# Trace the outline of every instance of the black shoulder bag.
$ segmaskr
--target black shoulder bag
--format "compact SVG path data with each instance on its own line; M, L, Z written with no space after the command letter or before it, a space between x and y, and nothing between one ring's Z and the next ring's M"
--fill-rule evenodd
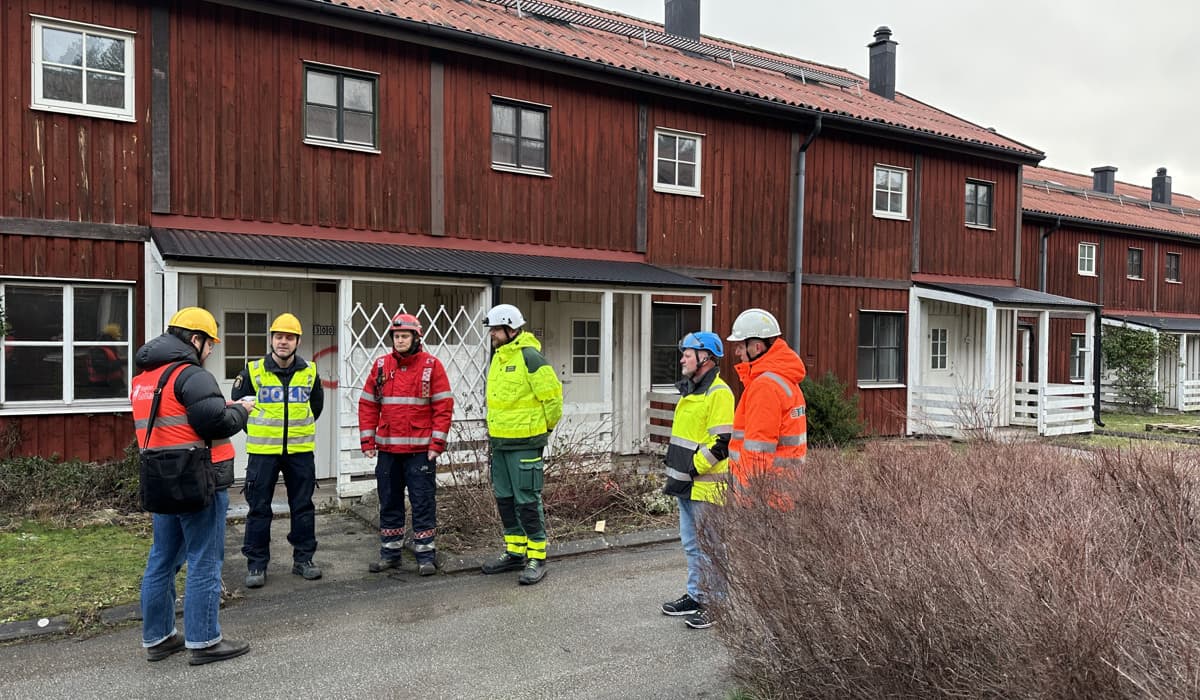
M165 448L148 448L159 408L163 389L176 370L187 363L177 362L168 367L162 374L155 390L148 421L145 443L140 451L140 477L139 494L143 510L158 514L183 514L199 512L211 504L215 490L215 477L209 445Z

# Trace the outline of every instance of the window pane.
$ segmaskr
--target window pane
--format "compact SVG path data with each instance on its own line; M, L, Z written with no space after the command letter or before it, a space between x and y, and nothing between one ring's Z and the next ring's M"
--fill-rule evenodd
M878 336L877 345L880 347L899 347L899 325L894 317L890 316L880 316L878 326Z
M678 378L678 367L679 357L675 348L661 348L657 347L652 349L651 370L653 384L673 384Z
M888 182L888 171L884 169L878 168L875 171L875 189L886 189Z
M227 331L225 336L222 338L223 342L225 355L230 356L236 355L241 356L245 356L246 339L243 335L233 333L232 331Z
M113 341L126 339L125 328L127 322L128 290L119 289L76 288L74 295L74 338L78 341Z
M594 338L598 338L600 334L600 325L599 321L586 321L586 331L588 335Z
M225 325L228 333L245 333L245 317L240 313L225 313Z
M969 205L975 201L975 184L967 182L965 186L965 200Z
M9 329L8 339L13 340L46 341L60 341L63 337L63 293L60 288L7 286L5 290L3 304ZM13 377L11 370L7 376L10 381Z
M657 162L656 177L656 182L661 184L672 185L676 185L675 170L675 162L668 160L660 160Z
M878 369L878 380L883 381L899 381L900 376L899 369L899 351L895 349L881 349L877 351Z
M859 318L859 323L858 346L875 346L874 336L875 322L875 314L869 313L862 313Z
M889 189L893 191L899 191L903 189L903 173L898 171L889 171Z
M690 138L678 138L678 160L689 163L695 163L697 152L697 140Z
M344 141L351 143L374 145L374 116L370 113L355 112L347 111L343 115Z
M682 327L679 333L680 339L684 333L683 329L698 329L700 326L700 308L695 306L682 307L681 313ZM677 343L679 338L674 341Z
M125 108L125 77L110 74L89 72L87 78L87 104L91 105L118 108Z
M586 350L586 339L581 337L577 337L573 339L573 355L579 356L585 354Z
M658 158L676 159L676 137L669 135L659 134L657 138Z
M343 80L344 101L343 105L344 109L366 112L373 112L373 81L346 77Z
M901 193L893 193L889 195L889 211L893 213L901 213L903 210L903 198Z
M251 334L258 334L265 338L267 331L267 315L264 313L247 313L247 332Z
M545 117L544 113L538 110L527 110L521 110L521 136L544 140L545 138Z
M492 108L492 131L495 133L516 136L516 110L513 106L494 104Z
M494 134L492 138L492 162L511 165L517 165L516 154L516 140L514 137Z
M82 66L83 46L83 37L82 33L46 27L42 31L42 60L50 62L74 66Z
M520 145L519 164L523 167L545 169L545 142L526 139L521 139Z
M240 358L227 358L225 361L225 379L232 379L236 378L246 363Z
M63 400L63 384L62 347L5 347L6 387L6 401ZM61 307L58 312L61 320Z
M599 357L588 357L586 360L586 373L591 374L595 374L599 373Z
M93 35L88 35L86 39L87 53L87 67L91 68L124 73L125 69L124 50L126 43L122 40Z
M864 380L870 381L875 379L874 358L875 354L873 348L858 348L857 371L857 379Z
M884 191L877 191L875 195L875 210L880 211L888 211L888 194Z
M586 340L586 354L593 356L598 356L600 351L600 339L593 337Z
M254 358L267 355L267 339L264 331L262 335L254 335L247 337L246 341L247 345L247 356Z
M581 357L575 357L573 360L573 373L580 374L584 373L586 370L586 362L585 358Z
M103 346L101 347L75 348L75 362L74 395L78 399L117 398L128 396L128 385L126 376L127 358L125 346Z
M980 205L985 207L990 205L991 197L990 198L991 186L980 186L978 189L978 202Z
M679 315L676 307L654 306L652 313L652 343L658 345L675 345L680 339L677 326L679 320Z
M968 202L966 205L966 222L970 224L978 223L976 208L975 204Z
M678 185L682 187L687 187L691 188L696 186L695 177L695 165L681 162L678 166Z
M307 116L306 125L306 136L332 140L337 140L337 112L335 108L331 108L312 105L308 105L306 109Z
M50 99L69 102L82 103L83 99L83 74L81 70L77 69L60 68L45 66L43 70L43 94L45 98Z
M336 107L337 103L337 79L335 75L309 70L307 74L307 102Z

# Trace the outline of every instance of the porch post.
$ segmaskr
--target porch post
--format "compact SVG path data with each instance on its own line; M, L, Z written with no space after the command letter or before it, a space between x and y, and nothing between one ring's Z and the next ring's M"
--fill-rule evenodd
M983 376L984 382L985 400L990 400L997 409L994 413L993 421L998 424L1008 422L1002 415L1007 417L1007 406L1001 415L1000 408L1002 399L999 395L996 378L997 348L998 339L997 318L997 311L994 304L989 304L985 310L985 332L984 369Z
M1048 376L1049 366L1049 354L1050 314L1048 310L1039 311L1038 322L1038 397L1037 401L1038 409L1038 435L1044 435L1046 428Z
M1177 338L1179 338L1176 361L1177 365L1176 384L1176 409L1182 410L1189 406L1186 402L1186 383L1188 375L1187 353L1188 339L1188 333L1180 333Z
M601 351L599 360L602 394L602 401L614 422L616 418L613 414L613 350L613 335L614 296L611 290L602 291L601 302L601 316L600 343Z
M347 450L343 442L347 431L343 429L344 425L351 426L351 444L357 442L357 396L351 381L339 382L339 388L345 387L337 392L339 400L334 408L337 413L335 424L338 436L334 458L337 465L337 483L336 490L339 498L348 491L351 484L350 463L354 452ZM338 281L337 319L337 339L339 370L339 377L348 379L355 376L350 363L353 345L353 330L352 326L353 306L353 279L343 278Z
M639 445L644 445L648 450L650 435L650 401L649 394L651 390L652 322L652 294L647 292L640 295L640 339L639 346L642 350L641 356L637 365L639 369L637 388L638 412L638 429L636 433Z
M713 310L712 293L704 294L702 305L701 329L706 329L712 332L717 332L713 328Z
M923 336L923 320L921 316L921 301L916 286L909 289L907 354L906 429L906 434L911 436L914 432L914 393L917 389L920 380L921 356L921 340Z

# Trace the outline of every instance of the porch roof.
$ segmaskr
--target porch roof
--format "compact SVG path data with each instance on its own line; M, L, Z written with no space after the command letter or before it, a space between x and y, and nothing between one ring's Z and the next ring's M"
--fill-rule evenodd
M210 263L313 267L378 272L384 271L438 276L516 279L676 289L709 290L718 286L645 263L444 248L296 237L153 228L150 235L165 259Z
M1200 318L1187 318L1156 316L1105 314L1102 318L1150 327L1162 331L1194 333L1200 333Z
M1099 308L1097 304L1081 300L1018 287L983 285L921 282L919 286L934 288L986 300L1002 306L1028 308L1057 308L1068 307L1081 310Z

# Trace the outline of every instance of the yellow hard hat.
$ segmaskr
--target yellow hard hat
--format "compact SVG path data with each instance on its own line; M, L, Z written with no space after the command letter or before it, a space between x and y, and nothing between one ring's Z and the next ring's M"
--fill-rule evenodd
M167 326L171 326L204 333L210 337L215 344L221 342L217 334L217 324L215 319L209 311L199 307L186 307L174 313Z
M283 313L274 320L269 329L269 333L290 333L298 336L302 336L302 326L298 318L294 315L290 313Z

